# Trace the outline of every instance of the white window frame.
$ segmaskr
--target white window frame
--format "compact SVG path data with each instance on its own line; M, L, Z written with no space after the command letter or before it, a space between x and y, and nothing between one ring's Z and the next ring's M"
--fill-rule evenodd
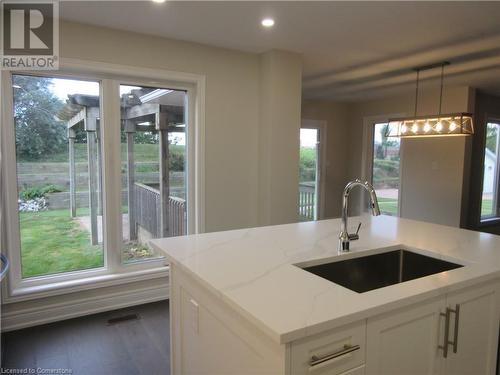
M318 154L319 158L318 162L319 164L319 169L317 166L316 187L317 201L316 205L315 220L325 219L326 211L325 205L326 175L327 146L326 148L327 140L327 122L323 120L302 119L301 124L301 128L306 129L317 129L319 132L319 137L318 146L319 150Z
M374 141L374 133L375 125L381 123L388 123L390 118L406 117L406 113L395 113L395 114L368 116L363 118L363 138L361 174L362 178L367 181L372 182L373 178L373 161L374 149L373 145ZM397 217L401 217L402 207L402 199L401 201L403 187L400 180L400 186L398 192L398 210ZM401 139L400 146L400 169L399 174L401 179L401 171L403 163L404 153L404 143ZM361 212L363 212L365 207L368 207L367 197L364 194L360 196L360 202Z
M123 65L100 63L82 60L62 58L59 71L2 71L0 87L1 104L2 136L0 148L2 152L2 177L5 190L0 198L3 209L2 213L6 236L2 235L3 250L10 259L11 267L7 280L2 286L2 303L9 303L89 289L154 278L168 276L169 267L164 258L154 258L140 262L123 263L121 255L123 239L122 235L120 194L116 194L116 189L121 189L121 172L116 166L120 161L120 118L119 85L124 84L167 87L187 91L188 110L186 120L188 157L186 161L186 169L188 177L187 192L188 234L203 233L205 229L205 209L204 188L205 182L204 147L205 76L157 69L141 68ZM28 278L24 280L21 276L21 263L19 221L17 202L17 176L13 111L12 74L29 74L41 76L100 81L101 111L101 121L108 125L101 127L103 147L102 157L103 179L104 239L103 237L104 266L99 268Z

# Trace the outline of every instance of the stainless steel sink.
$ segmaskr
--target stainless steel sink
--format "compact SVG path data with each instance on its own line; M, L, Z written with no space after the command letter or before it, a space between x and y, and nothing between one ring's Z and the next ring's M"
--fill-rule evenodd
M356 292L361 293L395 284L463 267L463 265L452 263L406 250L401 249L383 253L344 260L303 268L305 270Z

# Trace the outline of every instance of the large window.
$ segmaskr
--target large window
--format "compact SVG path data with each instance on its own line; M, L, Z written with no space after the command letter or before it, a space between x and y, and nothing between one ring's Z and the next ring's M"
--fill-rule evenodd
M9 219L5 224L8 236L2 236L12 267L9 274L9 298L24 298L24 294L46 292L53 288L78 288L81 283L114 283L129 276L138 281L152 273L168 271L164 257L149 246L149 239L176 236L203 231L202 180L203 173L202 118L203 76L157 71L137 71L118 66L103 67L107 72L92 73L95 67L75 64L74 69L86 69L87 74L38 72L34 73L1 72L3 104L12 103L2 113L0 146L2 154L1 210ZM139 78L153 73L159 75L149 78ZM126 72L137 75L133 78L127 78Z
M399 211L400 168L400 142L399 138L388 138L389 123L375 123L373 130L373 147L372 170L372 182L377 194L380 209L383 214L397 216Z
M12 76L17 172L18 202L22 278L80 270L103 266L102 227L100 136L100 102L98 82L20 75Z
M499 206L499 191L498 187L499 183L499 165L498 161L499 153L499 134L500 122L496 121L489 121L486 127L484 159L483 186L481 204L481 220L484 221L500 217Z

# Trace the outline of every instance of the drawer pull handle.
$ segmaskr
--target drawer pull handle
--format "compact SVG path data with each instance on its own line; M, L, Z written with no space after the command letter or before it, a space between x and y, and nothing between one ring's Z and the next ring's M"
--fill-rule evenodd
M320 357L313 355L309 363L311 367L314 366L318 365L332 359L337 358L358 350L361 349L359 345L350 346L352 345L344 345L344 347L342 350Z

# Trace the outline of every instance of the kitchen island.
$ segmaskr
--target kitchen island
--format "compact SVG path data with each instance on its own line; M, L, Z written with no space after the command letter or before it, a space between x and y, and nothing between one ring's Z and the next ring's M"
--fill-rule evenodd
M362 223L359 240L351 243L351 252L338 254L338 234L341 221L337 219L230 231L154 240L151 244L168 258L170 265L171 362L172 374L480 374L494 374L498 341L500 280L500 236L386 216L366 217L358 218ZM454 269L360 293L306 271L305 267L387 252L402 249L461 265Z

